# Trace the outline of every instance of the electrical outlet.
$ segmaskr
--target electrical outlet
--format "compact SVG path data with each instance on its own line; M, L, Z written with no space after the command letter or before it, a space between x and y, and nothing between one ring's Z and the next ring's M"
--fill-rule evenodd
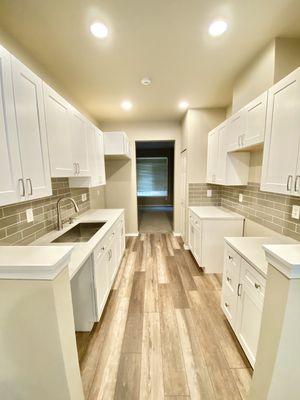
M87 194L85 193L83 194L82 195L82 202L88 201L87 200Z
M212 197L212 190L207 190L207 197Z
M239 196L239 202L242 203L243 201L243 194L240 193Z
M28 222L33 222L34 220L33 211L31 207L30 209L26 209L26 214L27 222L30 223Z
M299 219L300 215L300 206L293 205L292 208L292 218L297 219Z

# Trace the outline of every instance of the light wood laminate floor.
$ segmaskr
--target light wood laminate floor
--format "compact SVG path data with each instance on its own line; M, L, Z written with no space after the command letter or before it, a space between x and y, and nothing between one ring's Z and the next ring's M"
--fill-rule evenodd
M246 400L251 378L251 369L224 316L220 307L220 278L215 275L205 275L197 266L191 254L183 249L181 241L170 234L154 233L128 239L125 254L103 315L100 322L95 325L91 333L77 333L77 341L84 392L87 400L104 399L132 400L139 399L167 400L176 399L219 400Z

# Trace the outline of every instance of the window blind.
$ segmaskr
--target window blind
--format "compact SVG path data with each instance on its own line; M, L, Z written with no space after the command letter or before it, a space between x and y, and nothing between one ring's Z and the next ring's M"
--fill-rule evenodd
M137 160L137 195L141 197L163 197L168 196L168 157L138 157Z

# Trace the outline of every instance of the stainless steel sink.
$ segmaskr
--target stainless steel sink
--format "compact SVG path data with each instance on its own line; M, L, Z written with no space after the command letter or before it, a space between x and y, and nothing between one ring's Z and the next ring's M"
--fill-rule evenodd
M71 229L55 239L50 243L69 243L86 242L90 240L97 232L98 230L104 226L106 222L91 222L87 223L79 223Z

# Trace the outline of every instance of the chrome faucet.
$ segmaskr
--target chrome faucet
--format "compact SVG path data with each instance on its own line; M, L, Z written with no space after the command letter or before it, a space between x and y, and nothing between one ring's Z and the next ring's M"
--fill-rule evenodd
M76 213L80 212L78 206L73 198L69 197L61 197L57 202L57 229L60 230L63 228L63 224L61 214L60 208L60 204L63 200L67 200L71 201L74 207Z

